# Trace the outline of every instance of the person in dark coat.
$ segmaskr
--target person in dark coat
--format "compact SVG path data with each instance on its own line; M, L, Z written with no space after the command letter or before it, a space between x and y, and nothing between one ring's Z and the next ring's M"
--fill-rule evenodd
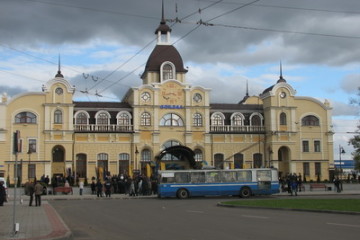
M97 192L97 197L102 197L103 186L100 180L98 180L96 184Z
M28 195L30 197L29 202L29 206L32 206L33 198L35 189L34 188L34 184L30 179L25 185L25 189L26 195Z
M105 193L106 197L111 197L111 184L110 180L107 180L105 183Z
M41 206L41 196L43 193L44 188L43 187L40 182L41 181L37 181L37 182L34 187L35 198L35 202L36 206Z
M91 191L94 196L96 193L96 185L95 180L92 180L91 187Z
M6 198L6 193L4 185L3 187L4 182L2 181L0 181L0 206L3 206L4 203Z

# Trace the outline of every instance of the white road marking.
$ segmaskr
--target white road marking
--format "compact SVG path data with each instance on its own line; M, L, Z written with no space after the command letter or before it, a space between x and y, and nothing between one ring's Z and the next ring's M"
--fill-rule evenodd
M265 219L269 219L269 217L261 216L247 215L242 215L242 217L252 218Z
M347 227L351 227L360 228L360 225L355 225L347 224L333 223L327 223L325 224L331 225L342 226Z

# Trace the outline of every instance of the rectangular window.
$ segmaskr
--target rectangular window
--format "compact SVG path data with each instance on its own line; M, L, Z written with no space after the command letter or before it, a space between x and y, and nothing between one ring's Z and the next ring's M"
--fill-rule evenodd
M317 176L321 176L321 163L317 162L316 164L315 162L315 175Z
M36 164L29 164L28 167L28 178L32 178L35 179L36 177Z
M238 176L237 180L240 182L251 182L252 180L252 172L250 171L241 171L237 172L237 178Z
M317 152L321 152L320 143L320 141L319 140L315 140L314 143L314 151Z
M183 172L175 172L175 182L178 183L189 183L190 181L189 177L189 173Z
M309 141L305 140L301 142L303 143L302 144L303 152L309 152Z
M205 172L191 172L190 174L191 178L191 182L194 183L204 183L205 181Z
M310 175L310 168L309 163L303 163L303 175L309 177Z
M28 139L28 143L29 145L28 149L29 153L33 153L37 152L36 139Z

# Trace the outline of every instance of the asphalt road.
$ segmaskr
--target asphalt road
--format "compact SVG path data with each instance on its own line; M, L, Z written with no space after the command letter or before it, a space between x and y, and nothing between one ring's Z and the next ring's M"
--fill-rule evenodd
M171 199L126 199L122 200L116 199L85 200L50 201L51 205L56 209L73 233L73 240L105 240L109 239L134 240L181 240L237 240L241 239L268 240L289 240L324 239L328 240L355 239L360 235L360 215L352 215L269 210L216 207L217 202L230 199L210 198L200 198L183 200Z

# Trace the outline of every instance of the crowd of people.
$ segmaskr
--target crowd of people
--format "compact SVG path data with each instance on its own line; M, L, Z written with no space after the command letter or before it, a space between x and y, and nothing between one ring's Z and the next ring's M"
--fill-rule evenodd
M103 184L98 178L97 182L94 176L92 179L91 188L92 194L96 195L99 197L110 197L112 193L119 194L125 194L131 196L146 195L157 194L157 178L153 174L150 178L143 174L136 175L131 177L126 174L118 174L120 175L106 176Z
M298 174L295 173L291 174L292 173L285 175L285 179L284 177L280 178L279 182L280 182L282 192L286 192L286 191L293 196L293 195L297 196L298 192L301 192L302 188L302 179L301 174L296 175Z

